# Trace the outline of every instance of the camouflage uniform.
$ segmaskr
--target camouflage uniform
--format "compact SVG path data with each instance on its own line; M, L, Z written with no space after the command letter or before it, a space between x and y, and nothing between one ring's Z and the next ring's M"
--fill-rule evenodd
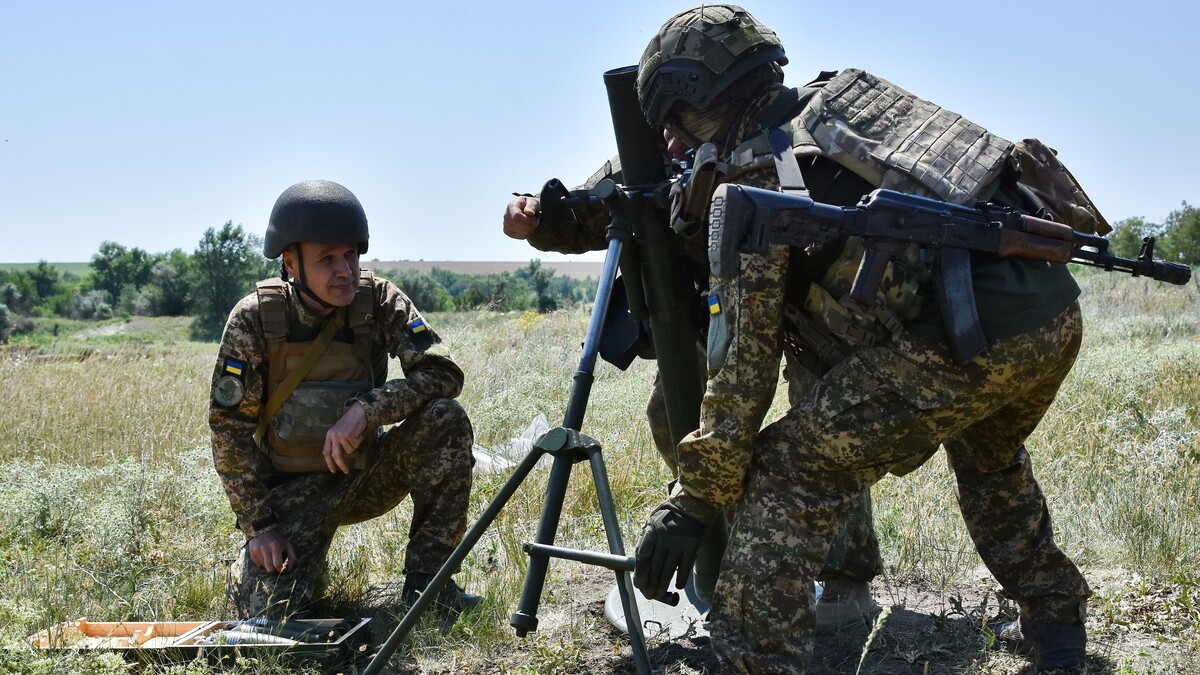
M1082 326L1074 283L1061 265L980 259L974 276L981 310L989 306L987 294L1003 295L1007 286L983 275L1011 265L1036 288L1039 283L1068 290L1036 297L1024 320L1038 327L1012 335L997 329L987 352L964 365L955 364L943 336L908 324L876 345L846 350L847 356L819 378L811 392L794 400L788 414L759 431L775 389L785 331L784 312L796 295L794 268L812 264L802 251L775 245L763 256L740 255L736 277L712 281L723 315L709 334L709 380L698 430L679 443L682 491L715 506L739 503L710 616L710 629L723 672L804 673L811 654L814 624L812 580L820 573L841 514L886 473L901 475L917 468L943 444L957 479L957 496L969 531L985 564L1030 619L1067 622L1079 619L1090 590L1076 566L1055 546L1046 502L1033 475L1023 443L1049 407L1079 348ZM742 175L736 183L779 190L777 174L768 168ZM837 269L816 270L815 277L837 277ZM925 310L938 313L931 301Z
M398 359L406 377L385 381L386 368L376 374L376 388L357 397L366 412L368 434L378 434L378 442L367 458L366 468L348 474L327 472L287 473L278 471L254 440L268 380L267 347L257 293L247 296L232 310L222 338L210 412L215 467L224 485L239 526L248 539L274 528L287 537L299 555L294 567L283 574L268 573L250 560L245 546L232 568L236 606L243 615L278 615L303 609L313 598L337 527L364 521L387 513L411 492L414 510L404 562L406 572L433 573L439 569L464 534L471 482L473 432L466 413L454 399L461 392L464 376L435 332L427 326L410 300L391 282L374 279L370 342L373 362L386 364L388 356ZM287 308L292 342L312 340L326 320L304 306L289 286ZM217 403L217 380L229 373L228 364L238 364L245 395L233 406ZM344 329L333 339L350 342L354 336ZM379 427L396 424L385 432Z

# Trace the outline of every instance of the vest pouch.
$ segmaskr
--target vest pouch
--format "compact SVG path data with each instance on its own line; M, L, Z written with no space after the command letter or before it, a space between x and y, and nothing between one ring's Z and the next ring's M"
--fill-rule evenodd
M931 275L926 264L922 263L920 249L916 244L908 245L887 265L872 306L862 307L848 296L864 255L864 241L859 237L848 237L838 255L825 272L819 284L810 284L802 304L811 320L818 325L812 329L828 334L852 347L871 347L902 328L903 322L916 318L922 309ZM811 337L812 330L802 330L801 337ZM794 314L791 318L799 324L798 315ZM815 348L821 345L809 344Z
M1056 152L1037 139L1025 139L1016 144L1013 154L1020 168L1020 182L1033 190L1035 194L1058 219L1077 231L1090 234L1106 235L1113 229L1096 207L1070 172L1059 160Z
M355 395L373 389L370 381L305 381L298 385L271 421L268 442L270 459L277 470L285 472L328 471L323 454L326 432L340 419ZM368 453L373 449L375 433L367 433L357 451L350 457L356 470L365 468Z

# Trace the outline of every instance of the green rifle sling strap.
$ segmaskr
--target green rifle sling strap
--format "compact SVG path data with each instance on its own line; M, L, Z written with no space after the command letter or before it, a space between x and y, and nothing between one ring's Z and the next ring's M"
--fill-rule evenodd
M270 397L260 416L260 421L254 436L255 446L260 446L270 423L276 413L321 356L337 331L343 326L343 319L339 313L328 322L319 335L304 353L295 368L291 370Z

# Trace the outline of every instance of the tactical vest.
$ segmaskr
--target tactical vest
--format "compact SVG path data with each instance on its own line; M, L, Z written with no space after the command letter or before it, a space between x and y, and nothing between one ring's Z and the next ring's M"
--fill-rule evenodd
M386 378L386 359L382 360L382 375L371 357L370 332L374 316L374 280L371 271L361 270L356 294L349 308L346 326L353 336L353 342L334 339L271 420L263 442L274 467L283 472L327 471L323 450L326 433L339 419L358 394L368 391ZM267 342L268 377L263 397L266 401L301 359L313 340L294 341L288 310L288 283L278 278L261 281L256 285L264 336ZM355 468L365 468L367 457L374 447L375 432L368 428L365 439L352 456Z
M991 198L1003 179L1018 183L1036 195L1048 218L1066 223L1083 232L1106 234L1111 228L1052 150L1033 138L1013 144L955 113L922 99L889 82L858 69L847 69L835 74L825 72L819 90L792 120L779 125L790 136L796 156L826 156L876 186L960 204L970 204ZM788 299L794 307L788 312L789 340L820 354L822 362L830 366L849 352L842 345L870 346L894 332L920 312L930 272L915 246L890 266L874 307L867 311L846 297L862 254L862 242L851 237L818 284L810 284L803 297ZM735 182L740 173L774 164L765 134L759 134L732 151L727 182Z

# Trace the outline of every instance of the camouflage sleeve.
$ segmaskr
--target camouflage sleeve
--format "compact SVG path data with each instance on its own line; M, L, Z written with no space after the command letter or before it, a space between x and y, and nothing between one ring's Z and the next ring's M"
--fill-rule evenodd
M606 215L602 220L598 211L590 212L587 220L577 223L572 221L564 222L543 221L527 238L528 244L541 251L549 251L567 254L576 254L594 250L604 250L607 246L605 232L609 221Z
M593 250L604 250L607 246L606 231L611 219L607 210L603 208L588 209L579 221L565 220L560 222L543 220L526 240L537 250L571 254L575 254ZM590 189L602 180L611 179L619 183L621 179L620 159L615 157L605 163L583 184L574 189Z
M391 380L359 397L365 408L368 428L397 423L405 419L427 402L435 398L456 398L461 392L464 381L463 370L452 360L449 350L407 296L391 282L379 279L376 286L376 334L372 336L373 343L384 345L388 353L399 360L405 377Z
M210 420L214 466L221 480L240 528L248 538L274 527L274 517L267 503L268 490L261 478L270 468L269 458L256 445L253 439L258 423L266 377L266 348L260 325L257 296L252 294L238 303L230 314L221 341L210 394Z
M781 330L785 289L790 251L787 246L772 246L765 255L739 255L739 268L736 275L711 279L708 382L702 404L699 429L686 436L679 444L680 486L689 494L720 508L735 503L741 498L745 475L761 425L773 398L778 380L782 350ZM773 174L758 181L768 186L775 182Z

